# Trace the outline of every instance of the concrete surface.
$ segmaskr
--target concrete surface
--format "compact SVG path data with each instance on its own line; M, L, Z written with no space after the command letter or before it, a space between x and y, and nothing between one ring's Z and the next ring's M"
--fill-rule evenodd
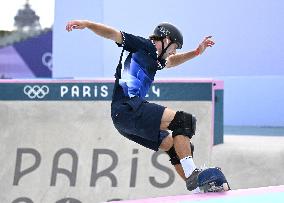
M260 187L280 185L284 185L284 136L248 136L228 135L224 137L224 144L214 146L212 152L212 165L220 166L226 175L232 189Z
M118 134L112 125L110 118L110 102L103 101L99 102L84 102L72 101L58 102L42 101L24 102L0 101L0 108L0 203L17 203L22 198L27 198L29 203L61 203L66 202L69 197L75 202L101 202L116 199L134 199L163 196L189 194L185 187L184 182L175 174L166 154L155 153L127 140ZM233 189L257 187L284 184L283 170L284 166L284 137L232 136L225 136L225 143L212 147L212 104L208 102L158 102L173 109L188 111L196 115L198 120L197 133L193 140L196 146L195 161L198 167L204 164L220 166L226 175Z
M48 101L0 101L0 121L1 125L0 132L0 161L1 165L0 172L0 202L6 203L15 202L17 198L26 197L32 202L52 203L68 197L84 202L100 202L113 199L131 199L181 194L189 194L182 179L175 174L168 157L165 153L155 153L132 142L119 135L113 126L110 117L110 101L83 102L73 101L56 102ZM210 159L212 138L212 102L163 102L163 104L174 109L178 109L194 113L198 120L197 135L194 139L196 147L196 164L209 163Z

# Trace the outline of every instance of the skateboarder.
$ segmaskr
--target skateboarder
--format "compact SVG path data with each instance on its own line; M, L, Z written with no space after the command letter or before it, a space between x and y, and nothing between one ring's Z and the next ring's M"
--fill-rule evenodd
M168 23L162 23L156 26L152 35L147 38L133 35L116 29L100 23L83 20L74 20L67 23L66 30L71 31L74 29L83 29L87 28L91 30L96 34L107 39L114 41L118 46L123 48L119 63L116 70L115 78L116 78L112 100L111 109L111 116L115 127L120 134L129 139L147 148L157 151L160 149L168 153L171 163L175 168L178 174L184 179L189 190L199 190L199 187L204 187L206 191L218 191L223 190L223 183L227 182L222 172L217 168L201 170L196 167L193 160L193 144L189 141L195 133L196 125L196 117L189 112L177 111L157 104L146 102L145 97L155 77L156 71L175 67L202 54L208 47L212 47L214 43L209 36L204 39L195 50L177 54L176 50L182 48L183 44L183 36L181 32L175 25ZM172 131L172 135L169 134L168 130Z

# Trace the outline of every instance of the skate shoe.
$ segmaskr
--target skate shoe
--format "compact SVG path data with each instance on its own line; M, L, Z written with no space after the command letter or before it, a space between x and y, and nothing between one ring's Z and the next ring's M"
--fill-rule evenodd
M186 186L189 191L191 191L197 188L198 186L198 178L199 174L203 171L200 169L195 169L191 174L186 180Z

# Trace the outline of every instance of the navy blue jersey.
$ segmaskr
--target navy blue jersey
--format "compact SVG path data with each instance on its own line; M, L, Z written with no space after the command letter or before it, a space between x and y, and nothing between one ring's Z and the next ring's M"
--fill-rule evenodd
M143 98L145 97L154 79L156 72L161 69L165 66L165 60L161 61L158 61L158 56L156 48L154 44L151 40L145 38L122 32L123 41L122 44L118 44L118 46L122 47L128 52L126 57L124 57L122 62L123 66L121 77L118 84L122 87L124 95L131 98L137 96Z
M160 105L148 102L144 99L154 79L157 70L162 69L165 65L165 61L160 62L158 59L157 51L154 44L151 40L129 34L122 32L123 39L122 44L118 44L118 46L123 47L125 55L122 58L122 63L117 66L116 81L114 86L113 97L111 107L111 115L114 125L118 132L127 138L146 147L157 151L162 141L169 133L165 131L161 131L160 128L161 120L165 107ZM120 74L121 65L122 67L122 73Z

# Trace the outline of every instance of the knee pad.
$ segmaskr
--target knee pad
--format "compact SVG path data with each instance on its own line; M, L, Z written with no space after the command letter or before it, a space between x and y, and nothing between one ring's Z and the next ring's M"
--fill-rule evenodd
M192 159L193 157L194 147L193 143L190 142L190 146L192 155Z
M175 165L180 164L180 160L175 150L174 146L172 146L169 151L166 151L167 155L168 154L170 158L169 162L170 161L172 165ZM190 145L192 156L193 158L194 146L190 141Z
M174 118L169 125L168 129L172 131L172 136L174 137L178 135L182 135L186 136L190 138L195 134L196 126L196 118L192 115L182 111L177 111L175 116Z

